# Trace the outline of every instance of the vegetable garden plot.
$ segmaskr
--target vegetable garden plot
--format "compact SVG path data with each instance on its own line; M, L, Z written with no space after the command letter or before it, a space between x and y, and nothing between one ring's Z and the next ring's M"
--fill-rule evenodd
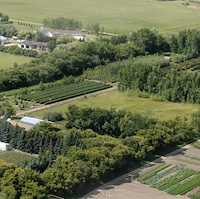
M48 104L54 103L57 102L71 98L86 94L97 91L109 88L112 86L106 84L94 82L86 81L82 81L84 82L74 83L69 85L65 85L58 87L56 87L35 93L29 94L22 96L23 101L24 100L35 101L39 103Z
M152 170L142 175L139 180L141 183L146 184L152 187L166 192L173 195L183 195L195 188L199 186L200 186L200 172L192 170L193 169L188 169L178 165L174 166L172 166L168 164L164 164L159 167Z

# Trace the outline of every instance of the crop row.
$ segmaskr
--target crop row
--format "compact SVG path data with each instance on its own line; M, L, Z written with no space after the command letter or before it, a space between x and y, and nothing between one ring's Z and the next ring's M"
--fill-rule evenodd
M53 95L60 91L66 91L70 90L75 89L80 86L84 87L96 84L99 84L95 82L83 81L83 82L68 84L70 85L65 85L57 87L55 87L41 91L39 91L35 93L24 95L23 98L24 99L30 100L40 98L42 96L49 96L51 94Z
M194 174L195 174L195 171L188 169L186 169L182 167L180 167L180 170L172 175L171 175L168 177L161 180L156 183L154 183L152 187L156 188L160 190L165 190L177 183L181 181Z
M57 87L55 87L41 91L39 91L35 93L24 95L23 94L23 99L29 100L41 98L39 97L43 96L48 96L52 94L53 95L60 91L60 92L62 91L66 91L76 89L76 88L81 86L83 87L92 85L97 84L99 84L95 82L83 81L83 82L68 84L70 85L65 85Z
M85 82L81 82L73 84L60 87L56 89L55 88L46 90L45 91L41 91L37 93L27 95L23 96L23 99L26 100L32 100L36 101L40 103L48 104L71 98L74 97L92 92L104 89L111 87L111 86L104 84L95 82L83 81Z
M64 98L70 96L74 97L75 94L75 97L77 93L85 94L86 93L92 92L94 91L104 89L109 87L106 85L89 85L91 86L84 87L80 86L75 89L71 90L68 90L66 93L65 91L59 92L54 95L46 96L48 97L38 99L37 101L41 102L39 103L44 103L49 101L49 99L53 101L60 98Z
M140 182L142 183L149 178L153 177L155 175L159 172L168 167L172 165L170 164L165 163L165 164L160 165L162 166L157 167L146 173L142 175L139 179Z
M167 193L169 193L173 195L182 195L186 193L199 186L200 186L200 174L198 175L197 175L190 179L188 181L177 187L176 187Z
M164 171L158 173L150 178L149 178L142 183L147 184L151 186L152 185L157 182L164 177L177 171L181 169L181 167L179 166L175 166L168 168L169 169L165 169Z
M42 103L46 104L49 104L57 102L68 99L82 95L86 94L84 93L89 93L105 89L105 88L109 88L107 87L98 87L94 88L85 90L78 91L74 93L69 95L69 94L62 97L58 97L52 100L49 100Z

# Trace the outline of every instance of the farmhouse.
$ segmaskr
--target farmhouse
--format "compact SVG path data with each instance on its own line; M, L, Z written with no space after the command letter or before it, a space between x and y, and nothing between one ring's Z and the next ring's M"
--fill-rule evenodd
M2 45L6 44L7 39L3 36L0 36L0 44Z
M28 40L25 41L20 44L20 48L24 49L35 50L48 50L48 43L46 42L36 42Z
M78 40L83 40L84 38L84 36L82 30L57 30L53 29L49 30L44 28L41 28L40 31L47 36L52 38L56 38L60 36L65 35L72 37Z
M7 151L11 149L10 146L10 144L8 143L0 142L0 151Z

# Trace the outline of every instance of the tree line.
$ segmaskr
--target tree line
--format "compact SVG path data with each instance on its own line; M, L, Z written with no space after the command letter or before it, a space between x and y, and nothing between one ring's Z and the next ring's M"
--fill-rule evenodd
M92 183L99 182L103 177L112 175L116 172L128 166L136 164L153 153L154 154L172 146L193 139L197 134L198 113L193 116L196 118L197 123L191 123L185 119L177 118L174 120L164 121L160 121L124 111L85 108L80 108L74 105L70 105L66 111L67 116L66 123L67 128L57 132L49 123L41 123L26 133L24 129L17 126L13 126L5 120L0 120L0 141L9 142L12 147L30 153L35 153L39 154L38 159L28 162L20 167L0 161L0 180L1 184L0 188L9 198L14 199L29 197L38 198L46 198L48 194L55 194L61 196L68 196L74 193L78 193L83 190L87 183ZM89 119L86 120L87 115Z
M144 56L138 59L134 58L143 55L161 53L168 50L177 53L183 53L186 59L190 59L198 56L199 49L198 44L198 37L199 35L197 30L182 31L177 35L167 39L157 32L145 28L135 32L128 37L124 35L120 36L112 36L111 39L99 37L96 41L86 42L75 41L65 37L58 38L55 42L51 41L52 52L45 52L41 54L39 58L34 60L29 63L9 71L3 70L0 75L0 91L4 91L34 85L40 82L50 82L62 78L63 76L80 75L87 69L99 68L99 70L108 72L104 78L110 75L112 78L112 71L115 75L115 79L119 80L120 82L119 86L120 90L129 89L134 89L153 94L159 95L171 101L199 103L199 88L198 84L199 78L198 69L196 73L189 73L177 70L174 64L163 60L165 64L164 66L154 66L154 62L150 63L137 63L137 60L148 59ZM120 74L115 70L117 63L120 70ZM180 92L176 98L175 94L176 89ZM37 33L37 37L42 38L41 33ZM162 68L168 68L165 66L170 66L167 70ZM168 79L164 78L167 74ZM107 67L106 65L110 65L112 67ZM16 78L9 78L13 76ZM192 79L195 81L192 83Z

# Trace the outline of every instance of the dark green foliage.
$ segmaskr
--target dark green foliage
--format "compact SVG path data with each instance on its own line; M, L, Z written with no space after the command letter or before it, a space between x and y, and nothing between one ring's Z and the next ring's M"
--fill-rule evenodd
M131 36L131 41L135 43L136 45L147 53L152 54L160 52L168 51L169 50L169 46L164 37L155 30L151 30L147 28L144 28L132 33Z
M199 73L189 73L186 71L180 71L170 68L167 70L161 69L167 66L167 61L160 57L145 57L145 58L126 65L120 72L120 77L119 90L124 90L128 89L137 90L148 93L153 94L157 94L166 99L170 101L177 102L183 102L200 103L200 77ZM149 62L147 61L149 58Z
M170 44L171 50L172 52L181 53L187 55L187 58L190 59L196 57L198 57L200 54L200 43L199 45L200 37L200 31L195 29L193 30L184 30L179 32L178 35L172 35L171 39L170 40Z
M53 122L63 120L63 118L62 113L61 113L57 111L48 111L50 112L45 112L43 115L43 119L46 119Z
M0 51L2 52L18 55L32 57L37 57L38 54L37 51L31 50L22 49L17 46L18 45L10 46L1 46L0 44Z
M12 25L0 25L0 35L2 35L6 37L10 37L18 35L17 34L17 29Z

